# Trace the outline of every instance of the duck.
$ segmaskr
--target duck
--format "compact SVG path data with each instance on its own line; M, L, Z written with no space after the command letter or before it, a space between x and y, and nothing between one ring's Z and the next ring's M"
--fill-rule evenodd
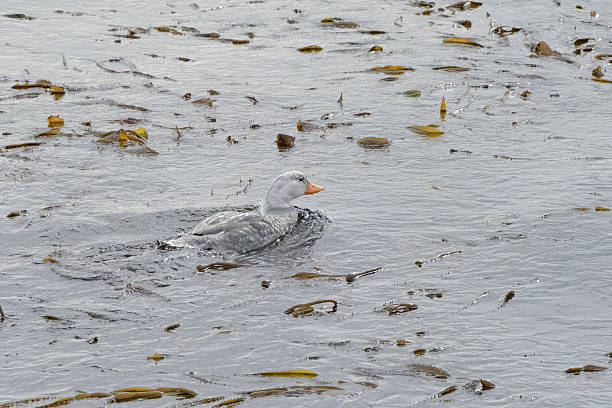
M262 248L274 242L287 233L298 220L298 209L291 204L293 200L305 195L310 195L323 191L323 187L311 183L302 171L292 170L279 175L271 184L264 198L258 207L248 212L225 211L217 213L205 219L195 226L192 231L177 238L164 243L166 247L195 247L206 250L244 252L248 252Z

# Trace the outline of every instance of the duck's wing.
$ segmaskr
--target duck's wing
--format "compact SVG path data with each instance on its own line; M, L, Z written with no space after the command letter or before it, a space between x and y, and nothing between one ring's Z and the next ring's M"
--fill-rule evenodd
M202 221L194 227L190 234L195 235L201 235L212 234L220 232L220 227L232 218L236 216L244 215L246 213L237 213L234 211L222 211L211 216Z
M219 222L209 225L198 225L192 233L199 240L205 239L213 246L219 248L229 248L240 251L248 251L254 249L260 248L269 244L285 234L289 229L297 220L297 216L293 214L289 214L281 216L264 216L258 211L250 211L252 212L236 214Z

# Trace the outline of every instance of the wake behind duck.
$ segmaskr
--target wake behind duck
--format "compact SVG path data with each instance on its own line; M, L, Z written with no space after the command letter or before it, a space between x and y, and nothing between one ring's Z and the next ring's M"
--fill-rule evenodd
M207 250L245 252L256 250L265 247L284 235L298 222L298 209L291 205L291 201L303 195L308 195L320 192L323 188L310 182L304 173L293 170L282 174L273 181L260 207L244 213L240 213L233 211L224 211L213 215L200 222L192 231L177 238L161 243L160 248L177 247L194 247Z

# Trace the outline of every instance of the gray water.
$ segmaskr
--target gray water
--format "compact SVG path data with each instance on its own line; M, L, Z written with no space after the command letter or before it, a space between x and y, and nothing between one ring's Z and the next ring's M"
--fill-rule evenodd
M416 15L426 9L404 1L300 2L231 0L219 2L2 2L0 15L22 13L34 20L0 17L0 146L36 141L42 145L0 151L0 304L7 318L0 325L0 404L31 398L42 399L22 406L37 406L81 392L107 392L126 387L186 387L199 395L185 400L172 396L125 403L135 407L211 405L242 397L241 406L405 407L410 406L505 407L604 407L612 402L611 370L570 375L564 370L589 364L610 368L612 347L611 213L594 207L612 207L611 84L591 81L591 70L602 64L606 79L612 79L609 57L598 61L594 55L612 53L610 8L605 0L580 3L563 1L486 1L482 7L460 11L437 1L432 15ZM275 176L289 169L302 170L326 191L296 200L304 216L292 232L271 246L247 255L215 254L189 249L163 251L154 242L179 235L207 216L225 208L246 209L257 205ZM156 155L97 141L99 133L145 127ZM324 299L337 300L338 308L318 304L314 314L295 318L282 312L294 305ZM43 79L67 89L59 100L42 89L16 90L10 86ZM345 278L291 279L296 273L347 274L383 267L348 284ZM262 377L249 374L292 369L314 370L318 377ZM39 139L51 114L66 120L58 135ZM230 270L197 272L196 266L221 261L250 265ZM391 144L381 149L365 149L355 141L366 136L387 137ZM437 124L444 134L434 138L413 133L407 126ZM370 67L399 64L415 69L400 76L371 71ZM296 136L295 147L280 152L274 142L278 132ZM537 58L531 47L544 40L561 55ZM419 304L417 310L390 315L382 308L401 303ZM279 387L288 389L280 394L253 399L244 392ZM332 27L319 21L333 16L358 24L357 28ZM468 37L485 47L442 43L447 36ZM464 385L483 378L497 386L479 393ZM441 368L450 375L443 379L422 372L416 364ZM503 38L490 31L500 25L523 28ZM74 407L103 406L107 398L69 402ZM219 39L197 37L183 26L221 34ZM324 50L306 55L296 49L314 43ZM298 120L318 126L313 132L297 132ZM471 68L463 73L431 69L450 65ZM206 97L216 99L212 107L191 102ZM448 112L443 121L438 110L444 96ZM421 90L419 98L406 97L404 90ZM156 352L166 357L158 362L146 359ZM159 26L172 28L182 35L155 30ZM459 388L446 396L438 394L452 385ZM590 38L586 45L573 46L578 38ZM234 44L223 39L249 40L249 44ZM367 52L374 44L384 47L382 52ZM163 329L176 322L181 325L170 333ZM331 390L295 386L334 386ZM471 20L470 30L456 23ZM377 36L360 31L385 30Z

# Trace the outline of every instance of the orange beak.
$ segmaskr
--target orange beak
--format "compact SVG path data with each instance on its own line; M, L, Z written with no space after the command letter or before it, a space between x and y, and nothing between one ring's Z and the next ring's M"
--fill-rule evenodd
M303 194L307 195L314 194L324 190L324 188L320 186L313 184L309 181L308 182L308 187L305 193Z

